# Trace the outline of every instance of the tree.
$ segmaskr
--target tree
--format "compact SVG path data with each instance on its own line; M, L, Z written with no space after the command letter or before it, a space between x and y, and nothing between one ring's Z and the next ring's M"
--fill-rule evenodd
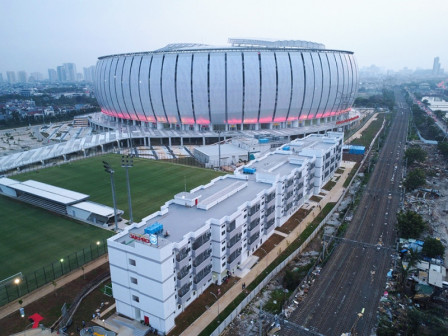
M444 157L448 159L448 142L446 141L442 142L441 140L439 143L438 141L438 149Z
M422 253L426 256L430 258L433 258L443 256L445 249L445 248L441 242L441 241L435 238L427 237L424 242Z
M57 286L57 282L53 280L52 283L52 284L54 288L54 291L53 289L55 296L57 296L57 292L55 291Z
M407 176L404 183L405 187L410 190L413 190L425 184L426 182L426 175L424 171L425 170L420 169L419 167L408 172Z
M422 217L417 213L413 211L407 210L406 212L400 211L397 215L397 226L400 233L400 237L407 238L418 238L425 229L426 225Z
M300 280L300 275L298 271L288 270L286 270L283 280L283 287L289 290L293 291L299 285L301 278Z
M426 159L427 155L425 151L419 146L414 146L416 147L411 147L406 150L405 153L405 158L406 158L409 165L413 165L412 164L417 161L420 162L424 162Z

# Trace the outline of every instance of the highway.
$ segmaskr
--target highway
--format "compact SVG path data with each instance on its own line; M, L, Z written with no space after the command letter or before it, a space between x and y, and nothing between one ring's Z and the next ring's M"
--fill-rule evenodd
M341 240L305 298L287 320L308 329L310 332L285 326L280 335L310 335L314 334L337 335L351 331L359 335L370 335L375 328L377 307L385 288L386 276L392 265L392 255L396 239L395 222L401 196L400 184L402 175L404 148L406 137L409 113L409 109L401 93L397 89L395 93L397 110L384 145L380 151L378 160L345 235L346 240ZM363 317L358 318L358 313L365 309Z

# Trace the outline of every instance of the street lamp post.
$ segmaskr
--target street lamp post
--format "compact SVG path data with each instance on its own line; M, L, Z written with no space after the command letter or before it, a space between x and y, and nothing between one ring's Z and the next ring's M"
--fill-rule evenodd
M214 296L216 299L217 305L218 303L218 318L220 313L219 305L219 301L217 295L212 292L209 293Z
M63 264L64 260L62 257L60 260L61 270L61 274L64 274L63 269Z
M99 258L99 249L100 241L98 241L96 242L97 248L97 254Z
M20 286L21 279L20 278L16 278L15 280L14 278L14 284L18 285L17 286L18 292L18 297L21 297L21 293Z
M127 155L123 155L122 157L121 166L123 168L125 168L126 174L127 185L128 199L128 203L130 219L130 224L134 223L133 222L133 217L131 199L130 185L129 178L128 169L132 167L133 167L133 160L132 156Z
M114 213L115 229L116 233L118 231L117 212L116 203L115 192L114 175L114 171L111 167L106 161L102 161L106 172L110 174L111 182L112 193L113 201Z

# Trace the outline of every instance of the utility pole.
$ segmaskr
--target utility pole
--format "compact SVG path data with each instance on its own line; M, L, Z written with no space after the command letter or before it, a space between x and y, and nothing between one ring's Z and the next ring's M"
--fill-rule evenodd
M128 199L128 203L130 220L130 224L134 223L133 222L133 218L132 207L131 199L130 184L128 170L129 168L133 167L133 159L131 154L131 156L127 155L128 156L123 155L122 157L121 166L123 168L125 168L126 174L127 185Z
M105 161L102 161L106 172L110 174L111 182L112 193L113 201L114 213L115 229L116 233L118 230L117 212L116 201L115 192L114 175L114 171L111 167L109 163Z

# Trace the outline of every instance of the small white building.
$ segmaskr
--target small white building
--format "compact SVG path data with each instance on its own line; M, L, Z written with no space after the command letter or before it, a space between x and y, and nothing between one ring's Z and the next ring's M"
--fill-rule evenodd
M232 144L225 143L220 145L211 145L195 147L194 150L194 156L201 162L205 164L208 168L222 166L233 165L241 161L248 161L248 150L239 147Z
M323 184L329 180L341 162L343 133L332 132L325 135L313 135L294 141L235 171L234 175L221 176L204 185L187 192L182 192L163 205L159 211L128 227L122 232L108 239L109 259L113 291L118 313L137 320L144 320L162 332L168 332L175 326L174 319L212 283L220 284L226 275L233 271L259 248L272 234L275 228L281 225L313 195L319 193Z

